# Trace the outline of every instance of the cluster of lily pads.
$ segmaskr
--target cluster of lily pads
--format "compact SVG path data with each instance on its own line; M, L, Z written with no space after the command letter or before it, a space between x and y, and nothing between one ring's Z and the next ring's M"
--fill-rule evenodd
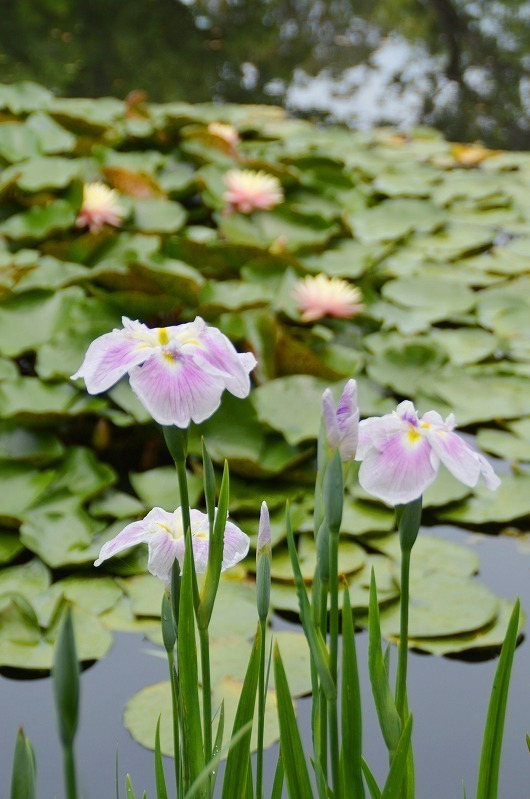
M428 524L454 523L475 528L505 523L522 530L530 509L530 249L530 154L490 152L479 146L452 145L433 130L352 132L288 118L280 108L57 98L42 87L27 83L0 87L0 551L0 666L48 670L62 602L72 602L81 659L101 658L112 644L112 630L142 630L157 640L162 586L145 571L145 552L107 563L104 575L91 567L104 542L155 505L171 511L180 503L175 477L152 421L124 380L104 396L90 397L71 379L92 340L119 325L122 314L154 326L178 324L200 316L258 357L252 394L245 401L225 395L219 412L192 432L189 465L190 503L201 503L200 434L205 436L213 461L230 460L232 517L251 535L257 531L257 508L265 497L271 511L273 553L271 606L279 612L298 612L285 540L284 505L290 500L303 573L310 581L316 559L311 533L315 446L323 388L329 385L337 398L347 377L356 376L363 415L387 413L405 395L423 410L454 411L459 424L475 433L479 447L512 463L497 493L465 487L443 470L424 498ZM479 566L473 552L424 535L418 542L411 582L410 645L441 654L500 645L506 628L508 602L494 596L473 575ZM360 623L368 605L370 568L376 568L383 634L397 636L398 560L393 511L361 492L352 472L343 518L340 563ZM217 642L226 679L240 680L239 663L230 663L230 651L247 646L255 621L251 565L243 565L223 585L218 604L238 602L239 614L225 614ZM322 274L359 288L364 308L352 319L327 316L308 322L296 300L300 278ZM227 208L225 176L233 169L260 170L280 181L284 200L268 210L243 213ZM117 223L93 230L77 226L86 185L100 180L117 192L123 213ZM288 648L303 662L299 693L309 692L307 654L303 636ZM234 126L240 139L235 145L211 130L218 121Z

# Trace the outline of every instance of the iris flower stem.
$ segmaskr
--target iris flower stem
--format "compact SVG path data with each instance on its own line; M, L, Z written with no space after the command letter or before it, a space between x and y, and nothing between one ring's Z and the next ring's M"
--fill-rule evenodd
M400 632L397 669L396 686L396 707L403 724L405 722L405 705L407 674L408 648L409 601L410 566L411 558L411 549L402 549L401 554L401 587L400 610Z
M75 765L75 761L73 747L73 741L72 743L63 747L63 756L64 778L67 799L77 799L77 791Z
M178 681L178 675L175 668L175 663L174 652L168 652L168 659L172 698L172 712L174 751L174 763L176 787L176 796L180 799L180 741L179 728Z
M333 680L337 685L338 665L339 612L338 607L338 546L339 538L338 534L330 533L330 559L329 568L330 580L329 584L330 590L330 641L329 645L330 657L330 670ZM340 799L340 749L338 729L338 721L337 700L336 695L334 700L328 702L329 734L333 790L335 799Z
M201 655L202 683L203 711L205 763L209 763L212 757L212 720L211 697L211 680L210 663L209 640L209 631L207 626L199 628L200 649Z
M327 778L328 768L327 752L328 746L327 702L323 689L320 687L319 696L319 721L320 730L319 735L320 749L319 756L323 775ZM320 627L323 638L326 640L327 634L327 603L329 587L329 582L326 580L322 580L320 590Z
M266 632L267 624L266 619L260 619L260 654L259 677L258 710L258 738L257 757L256 780L256 799L263 799L263 760L264 726L266 697L265 674L265 654Z

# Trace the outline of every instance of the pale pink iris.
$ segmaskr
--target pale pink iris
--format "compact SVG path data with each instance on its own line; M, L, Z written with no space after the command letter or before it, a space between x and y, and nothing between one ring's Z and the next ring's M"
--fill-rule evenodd
M106 391L122 377L129 372L131 387L155 421L163 425L175 425L185 429L191 421L199 423L210 417L219 406L224 388L240 399L248 395L250 388L249 372L256 366L256 360L251 353L239 354L226 336L214 327L209 327L199 316L193 322L169 327L151 329L139 322L123 317L123 327L101 336L91 343L81 366L71 379L84 378L89 394L96 394Z
M115 190L110 188L101 182L95 182L84 185L82 205L76 220L76 228L88 227L91 233L97 233L107 224L117 227L121 225L126 214L126 211L119 201L119 193Z
M436 411L429 411L420 418L412 402L403 400L398 406L396 411L381 417L371 417L359 423L359 439L356 460L362 461L359 473L359 482L366 491L390 505L405 504L418 498L434 480L441 461L458 480L466 485L475 486L482 475L489 490L494 490L500 485L500 481L485 457L471 447L467 442L454 432L455 420L453 413L444 420Z
M248 215L255 210L269 210L283 201L283 191L279 181L276 177L261 171L233 169L226 173L224 180L227 189L222 198L227 202L227 211L237 211Z
M328 444L334 449L339 449L341 457L344 462L352 461L355 457L358 439L359 415L359 410L357 402L357 386L355 380L350 379L346 384L336 409L330 389L326 389L323 394L322 401L323 416Z
M185 551L185 540L180 507L171 514L158 507L154 507L144 519L127 525L116 537L104 544L94 565L98 566L104 561L140 543L146 543L148 547L148 571L169 585L173 565L176 559L183 567ZM207 569L209 545L209 526L208 515L191 508L190 515L192 546L196 573L204 573ZM223 571L233 566L246 557L249 547L249 537L235 525L227 521L224 533L224 543L222 567Z
M340 318L351 318L363 310L362 297L360 290L343 279L330 277L323 274L315 276L307 276L296 283L293 290L294 297L300 310L303 321L313 321L328 316Z

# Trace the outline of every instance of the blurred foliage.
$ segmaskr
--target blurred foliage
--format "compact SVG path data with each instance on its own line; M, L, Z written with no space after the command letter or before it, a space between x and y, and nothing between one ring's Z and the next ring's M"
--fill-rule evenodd
M199 0L184 3L177 0L147 0L125 4L112 0L79 3L74 0L0 0L0 80L8 82L24 79L37 80L63 96L125 95L136 90L146 91L153 101L185 100L189 101L282 102L290 85L320 73L338 78L354 67L362 70L353 88L339 80L333 89L339 104L364 88L364 76L376 76L381 100L375 122L394 123L395 106L387 106L386 97L411 98L416 120L437 126L451 139L465 141L480 139L491 147L526 149L528 139L529 73L525 58L530 45L525 5L513 0L491 3L481 0L470 5L463 0L375 0L332 0ZM404 61L385 60L385 48L391 43L404 52ZM363 105L359 105L354 122L363 124Z

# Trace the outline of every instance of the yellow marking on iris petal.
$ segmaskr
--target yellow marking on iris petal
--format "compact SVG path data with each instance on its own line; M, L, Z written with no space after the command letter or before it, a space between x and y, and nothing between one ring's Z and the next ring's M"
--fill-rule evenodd
M411 427L407 433L407 437L409 442L413 444L417 442L421 435L415 428L411 426Z
M421 424L422 428L426 428L427 429L431 427L431 424L426 422L422 422Z
M168 344L169 340L169 338L168 333L166 328L160 328L158 331L158 335L159 343L163 346Z

